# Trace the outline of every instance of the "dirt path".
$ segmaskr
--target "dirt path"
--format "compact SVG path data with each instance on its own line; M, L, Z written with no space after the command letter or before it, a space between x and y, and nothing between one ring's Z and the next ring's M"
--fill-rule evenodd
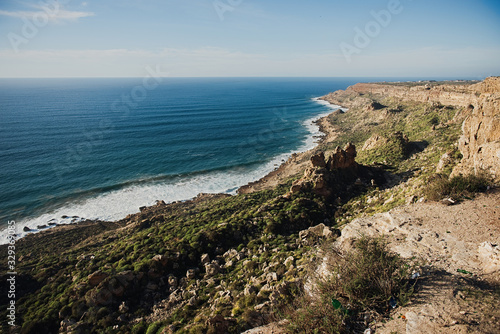
M391 249L406 258L415 258L423 264L417 285L418 291L413 301L407 306L394 309L391 320L385 323L373 324L371 328L377 333L500 333L500 247L500 191L496 190L453 206L445 206L439 203L421 203L395 208L389 212L365 218L356 219L342 229L342 236L336 241L340 245L348 245L351 238L355 238L362 234L375 236L386 235Z

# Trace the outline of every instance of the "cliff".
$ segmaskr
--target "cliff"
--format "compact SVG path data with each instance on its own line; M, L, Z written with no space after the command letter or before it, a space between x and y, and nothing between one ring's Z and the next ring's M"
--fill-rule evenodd
M366 104L370 96L382 96L394 98L403 101L412 101L434 105L452 106L464 108L458 116L465 117L462 127L462 134L458 146L464 158L455 169L452 175L487 172L496 182L500 181L500 77L490 77L479 83L474 84L454 83L440 84L430 83L410 85L359 83L348 88L344 91L333 92L322 98L327 101L334 104L339 104L351 108ZM375 109L373 105L370 109Z

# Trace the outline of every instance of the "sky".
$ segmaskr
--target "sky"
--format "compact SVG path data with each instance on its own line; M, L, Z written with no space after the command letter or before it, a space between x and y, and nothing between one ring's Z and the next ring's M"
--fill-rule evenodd
M157 75L175 77L384 77L480 78L500 74L500 0L315 0L305 1L261 0L0 0L0 77L145 77L153 70Z

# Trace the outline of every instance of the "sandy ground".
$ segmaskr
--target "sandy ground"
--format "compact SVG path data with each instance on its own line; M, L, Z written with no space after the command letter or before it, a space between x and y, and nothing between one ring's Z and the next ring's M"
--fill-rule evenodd
M394 309L391 320L385 323L372 324L371 329L376 333L500 333L500 289L500 191L496 189L479 195L473 200L467 200L454 206L446 206L440 203L420 203L396 208L388 212L365 218L356 219L345 227L337 243L346 245L349 238L363 234L376 236L381 235L387 236L390 248L404 257L413 258L422 265L417 283L417 293L409 305Z

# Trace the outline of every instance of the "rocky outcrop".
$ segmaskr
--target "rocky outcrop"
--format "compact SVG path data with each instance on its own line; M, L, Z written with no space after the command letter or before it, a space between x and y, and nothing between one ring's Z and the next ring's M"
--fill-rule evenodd
M377 148L383 146L388 143L388 139L385 137L378 134L374 134L365 142L361 150L365 151Z
M96 286L100 284L103 280L109 276L108 274L99 270L89 275L88 278L89 284L92 286Z
M294 182L290 188L291 193L296 193L302 191L312 191L317 194L326 197L332 195L332 189L331 185L332 181L332 173L344 169L356 170L358 166L355 160L356 154L356 149L354 145L349 142L342 150L339 146L326 159L323 151L311 157L311 166L305 170L304 177Z
M343 150L338 146L328 159L326 163L327 170L333 171L337 169L356 168L357 164L355 160L356 154L356 148L352 143L348 143Z

